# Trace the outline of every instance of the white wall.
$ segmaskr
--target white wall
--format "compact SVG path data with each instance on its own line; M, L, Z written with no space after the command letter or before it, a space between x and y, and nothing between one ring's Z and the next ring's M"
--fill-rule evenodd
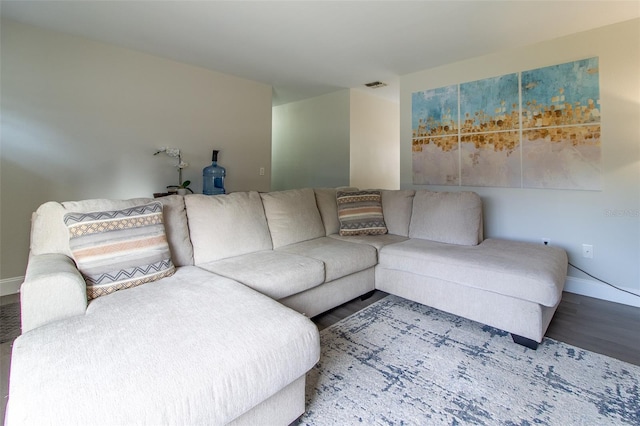
M350 123L349 114L349 90L345 89L325 95L273 107L272 164L272 190L281 190L306 187L332 187L349 185L349 157L350 153L349 142Z
M394 102L356 90L352 89L350 99L350 185L361 188L400 189L400 168L399 156L400 152L399 127L399 105Z
M212 149L220 149L219 163L228 169L227 187L229 191L270 189L271 151L271 86L129 50L3 20L1 27L1 103L2 115L1 162L0 283L17 282L11 278L23 275L27 256L31 212L44 202L92 198L126 198L151 195L178 181L172 158L152 155L156 148L167 145L181 148L190 166L184 170L184 179L191 179L194 191L202 192L202 169L210 163ZM259 176L259 167L266 167L267 174Z
M412 184L411 144L411 92L434 88L598 56L599 60L602 119L602 143L603 191L582 191L439 186L428 187L433 190L475 190L484 199L486 235L493 237L501 237L538 242L544 237L551 238L551 243L567 250L571 262L594 275L627 290L640 294L640 19L630 21L560 38L521 49L493 54L408 75L401 77L400 125L401 129L401 188L426 188ZM570 267L567 290L640 306L639 298L619 292L596 282ZM594 244L594 259L582 258L582 243ZM620 215L610 215L611 211L620 212Z

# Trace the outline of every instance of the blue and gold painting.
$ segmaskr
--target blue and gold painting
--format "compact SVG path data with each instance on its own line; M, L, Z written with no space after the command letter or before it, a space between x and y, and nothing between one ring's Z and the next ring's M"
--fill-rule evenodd
M457 134L458 112L458 86L454 85L440 88L412 93L412 118L413 138L418 137Z
M522 91L523 129L567 125L592 124L600 122L599 75L599 62L597 57L583 60L522 72Z
M458 86L454 85L412 93L412 146L413 184L450 185L459 185L459 169L458 113Z
M518 74L514 73L460 84L461 134L461 184L469 186L521 187L521 171L519 130L519 89Z
M599 72L598 57L522 72L523 143L523 187L533 188L596 190L601 190L601 136L600 122L601 118L599 88Z
M460 84L461 133L472 133L514 130L519 128L519 107L518 74L514 73L501 76Z
M601 119L598 57L547 67L412 93L412 155L414 184L517 187L555 189L601 190Z

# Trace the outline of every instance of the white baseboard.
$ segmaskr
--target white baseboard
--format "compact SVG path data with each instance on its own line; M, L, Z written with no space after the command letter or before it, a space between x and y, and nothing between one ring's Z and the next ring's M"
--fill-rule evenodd
M24 276L15 277L4 279L0 279L0 296L4 296L19 293L20 287L24 280Z
M597 281L568 276L565 283L564 291L577 294L632 306L636 307L640 307L640 296L634 296Z

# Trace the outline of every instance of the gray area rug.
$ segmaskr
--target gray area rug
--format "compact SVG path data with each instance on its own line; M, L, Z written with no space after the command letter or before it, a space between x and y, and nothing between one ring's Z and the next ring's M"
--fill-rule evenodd
M20 335L21 331L20 326L20 307L19 303L12 303L4 305L0 305L0 343L10 342Z
M306 413L298 420L300 425L440 425L478 424L483 425L577 425L640 424L640 367L546 338L536 351L514 344L508 333L393 296L389 296L321 332L322 353L320 363L307 374Z

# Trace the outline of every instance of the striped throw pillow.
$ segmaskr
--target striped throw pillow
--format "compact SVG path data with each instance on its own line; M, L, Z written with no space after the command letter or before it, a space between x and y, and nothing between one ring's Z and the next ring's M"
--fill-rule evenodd
M336 196L338 215L340 226L339 234L342 236L359 235L370 235L387 234L387 229L383 215L381 200L381 192L376 190L363 190L361 191L337 191Z
M66 213L63 219L69 230L70 248L78 268L86 281L87 289L87 296L89 300L124 289L133 287L169 276L176 272L171 260L163 222L163 210L161 202L154 202L121 210L83 213Z

